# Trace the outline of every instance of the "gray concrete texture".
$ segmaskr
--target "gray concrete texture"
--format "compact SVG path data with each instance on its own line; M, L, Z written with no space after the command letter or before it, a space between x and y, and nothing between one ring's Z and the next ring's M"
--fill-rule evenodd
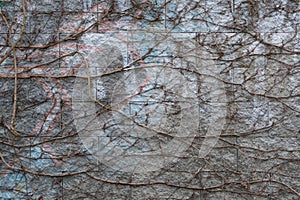
M222 199L295 200L300 198L300 37L300 0L257 1L253 0L193 0L189 1L169 0L76 0L47 0L43 1L25 0L7 0L0 3L0 199L114 199L118 200L163 199L217 200Z

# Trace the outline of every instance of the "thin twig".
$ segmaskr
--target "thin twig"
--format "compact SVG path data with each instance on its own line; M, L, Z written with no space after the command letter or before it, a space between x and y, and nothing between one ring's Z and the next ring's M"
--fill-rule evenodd
M14 48L13 52L14 56L14 71L15 75L14 80L14 91L13 104L13 108L11 120L10 128L9 128L12 133L17 136L21 135L15 130L14 125L15 127L14 121L15 123L15 118L17 110L17 85L18 69L16 55L16 51Z
M22 4L23 16L23 21L21 31L17 39L11 46L11 47L1 59L0 61L0 65L4 60L8 59L7 58L14 49L21 39L25 29L26 23L26 9L25 0L22 0Z

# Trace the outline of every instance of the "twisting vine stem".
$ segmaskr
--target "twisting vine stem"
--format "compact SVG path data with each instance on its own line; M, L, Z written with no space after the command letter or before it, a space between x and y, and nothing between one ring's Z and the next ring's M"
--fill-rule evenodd
M10 129L13 134L17 136L21 135L16 131L14 127L15 125L15 118L17 110L17 90L18 84L17 86L18 74L18 70L16 54L16 50L14 48L13 52L14 62L14 91L13 104L13 108L11 120Z
M25 29L27 17L26 14L26 5L25 0L22 0L22 5L23 15L23 19L21 31L16 41L12 44L10 48L2 58L1 57L0 64L3 63L15 48L17 44L18 44L21 39Z

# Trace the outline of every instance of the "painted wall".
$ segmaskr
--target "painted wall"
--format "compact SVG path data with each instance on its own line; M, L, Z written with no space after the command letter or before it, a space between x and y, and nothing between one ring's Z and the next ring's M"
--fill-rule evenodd
M97 0L48 0L43 2L28 0L0 1L0 153L0 199L7 199L235 199L300 199L299 135L300 127L299 107L300 81L300 37L299 32L300 2L296 0L267 1L237 0L220 1L196 0L189 1L165 0L134 1L124 0L107 1Z

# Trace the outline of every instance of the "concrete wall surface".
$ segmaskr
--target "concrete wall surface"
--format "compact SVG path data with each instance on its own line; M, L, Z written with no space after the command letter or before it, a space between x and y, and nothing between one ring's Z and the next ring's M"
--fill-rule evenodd
M2 0L0 7L0 199L114 199L118 200L183 199L200 200L241 199L270 200L296 200L300 198L300 0L186 0L46 0L42 1L26 0Z

